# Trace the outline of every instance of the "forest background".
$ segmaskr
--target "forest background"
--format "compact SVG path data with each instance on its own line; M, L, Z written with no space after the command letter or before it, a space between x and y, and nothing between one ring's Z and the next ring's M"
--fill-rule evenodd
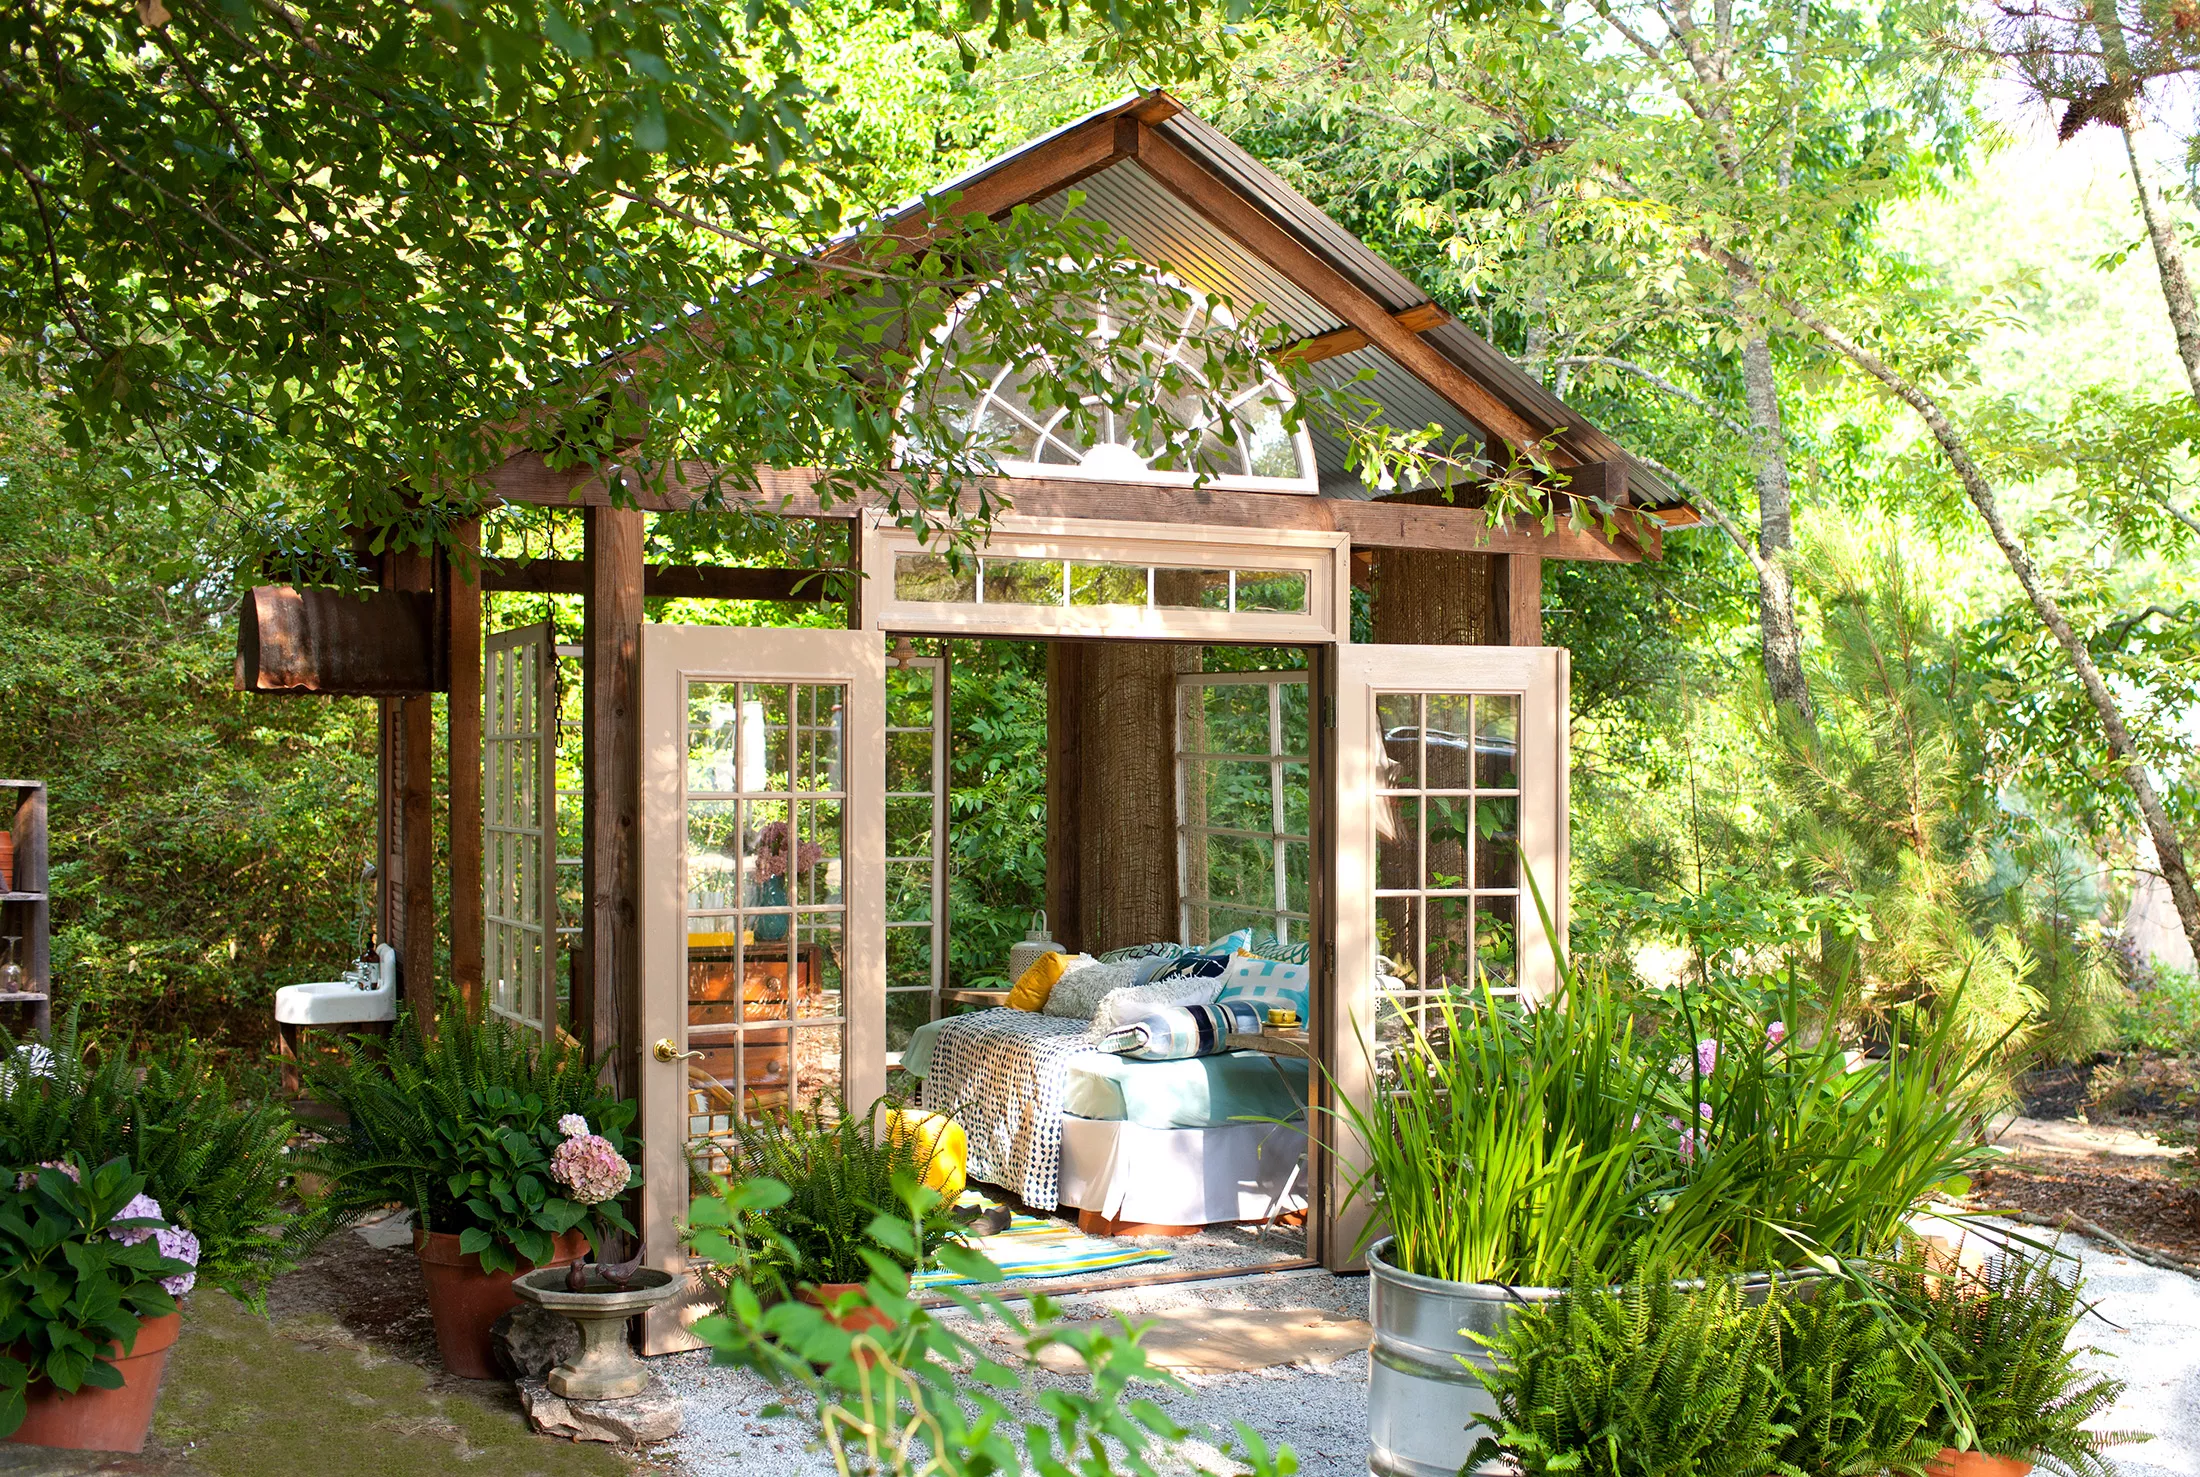
M2157 212L2180 237L2195 224L2179 130L2099 124L2057 141L2057 120L1953 11L1822 4L1745 13L1742 78L1796 119L1780 166L1724 171L1687 117L1629 112L1688 48L1599 7L1480 20L1378 11L1344 28L1299 17L1232 23L1213 45L1227 60L1175 90L1718 515L1649 566L1547 566L1546 639L1574 650L1575 953L1610 973L1665 972L1801 945L1890 1004L1962 992L1983 1033L2017 1027L2024 1060L2075 1060L2114 1046L2200 1050L2200 985L2134 952L2122 924L2147 860L2129 793L2074 680L1911 410L1814 336L1672 245L1697 220L1755 220L1784 253L1777 289L1836 303L1933 387L2002 486L2005 510L2122 702L2175 820L2200 837L2200 585L2189 458L2199 424L2130 170L2151 173ZM197 1033L256 1063L277 985L326 976L357 944L360 869L373 848L373 708L362 700L250 699L231 690L235 597L267 540L238 505L149 493L143 443L67 445L48 390L15 383L0 397L0 771L53 783L56 993L103 1032ZM805 75L831 94L818 119L891 201L1040 133L1142 81L1062 40L987 57L892 10L826 4L801 13ZM994 643L957 652L952 971L965 984L992 973L1044 893L1043 660L1034 648ZM512 509L488 530L491 547L545 549L575 536L549 515ZM773 623L784 607L675 609L653 601L650 618ZM492 627L543 616L543 601L494 596ZM658 518L653 541L692 550L694 531Z

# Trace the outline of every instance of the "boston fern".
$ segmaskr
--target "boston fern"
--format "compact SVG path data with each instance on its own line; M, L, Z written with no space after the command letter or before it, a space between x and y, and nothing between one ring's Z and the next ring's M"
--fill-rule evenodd
M492 1018L471 1016L455 996L445 996L434 1036L424 1035L408 1015L385 1048L349 1051L341 1060L308 1073L313 1094L347 1114L323 1145L301 1157L301 1166L326 1177L329 1187L316 1213L323 1225L336 1225L395 1202L411 1208L421 1229L458 1234L462 1251L478 1255L485 1270L507 1271L551 1259L555 1238L595 1217L631 1235L633 1227L615 1201L587 1205L570 1198L551 1174L553 1155L564 1138L559 1121L574 1114L623 1154L635 1108L608 1095L579 1051L561 1042L544 1043Z
M1788 1429L1766 1471L1804 1477L1864 1477L1882 1472L1917 1477L1942 1445L1931 1430L1939 1404L1939 1391L1878 1295L1842 1279L1828 1278L1776 1299L1780 1396L1777 1421Z
M196 1046L144 1051L121 1048L89 1052L72 1010L45 1045L0 1034L0 1164L20 1167L76 1156L93 1165L126 1156L145 1181L145 1190L201 1244L200 1278L255 1303L273 1278L297 1265L312 1245L312 1231L291 1208L290 1114L279 1105L239 1097Z
M1559 1298L1521 1308L1490 1345L1498 1366L1482 1376L1498 1411L1468 1461L1473 1466L1502 1450L1529 1477L1562 1472L1578 1477L1764 1477L1773 1470L1773 1455L1795 1432L1782 1422L1775 1364L1779 1330L1770 1305L1749 1305L1735 1280L1721 1277L1692 1292L1647 1267L1626 1286L1611 1289L1580 1274Z
M177 1300L163 1283L189 1276L192 1264L164 1254L156 1234L167 1222L142 1213L147 1179L119 1157L93 1168L80 1157L52 1165L33 1166L0 1184L0 1350L0 1438L13 1433L25 1418L27 1387L42 1381L69 1395L83 1388L117 1389L124 1381L109 1357L114 1346L133 1351L141 1321L174 1313Z
M2080 1369L2070 1337L2088 1309L2078 1282L2059 1277L2049 1258L2008 1253L1994 1258L1981 1271L1951 1276L1936 1273L1914 1254L1889 1272L1891 1289L1946 1371L1968 1411L1944 1401L1932 1433L1939 1444L2034 1462L2077 1477L2115 1477L2104 1448L2137 1436L2084 1430L2084 1424L2109 1409L2124 1390L2123 1383Z

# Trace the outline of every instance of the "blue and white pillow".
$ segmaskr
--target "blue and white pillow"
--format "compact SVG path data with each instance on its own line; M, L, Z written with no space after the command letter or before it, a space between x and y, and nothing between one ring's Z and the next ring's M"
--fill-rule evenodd
M1261 1021L1259 1010L1248 1002L1215 1003L1211 1004L1157 1007L1144 1016L1110 1032L1100 1040L1098 1050L1143 1060L1180 1060L1225 1052L1229 1034L1258 1032Z
M1256 931L1242 951L1255 957L1304 965L1311 962L1311 941L1286 942L1266 931Z
M1196 951L1193 946L1171 941L1162 941L1128 946L1104 952L1098 956L1099 962L1108 963L1128 962L1153 957L1172 959Z
M1212 941L1198 951L1205 954L1218 954L1226 957L1248 948L1256 937L1255 931L1248 927L1238 929Z
M1170 961L1148 979L1147 983L1156 985L1178 980L1208 980L1221 981L1231 970L1233 955L1199 952L1184 955Z
M1216 998L1218 1003L1249 1002L1263 1015L1270 1009L1288 1009L1296 1012L1302 1022L1309 1020L1311 965L1255 957L1242 953L1231 960L1222 989Z

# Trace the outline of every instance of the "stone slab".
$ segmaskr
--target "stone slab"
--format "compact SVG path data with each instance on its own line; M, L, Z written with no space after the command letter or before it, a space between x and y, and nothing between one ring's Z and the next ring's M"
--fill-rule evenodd
M574 1440L638 1446L668 1439L680 1433L684 1421L682 1401L654 1375L648 1390L630 1399L597 1401L569 1400L551 1393L543 1383L530 1379L518 1381L519 1396L532 1427L542 1434Z

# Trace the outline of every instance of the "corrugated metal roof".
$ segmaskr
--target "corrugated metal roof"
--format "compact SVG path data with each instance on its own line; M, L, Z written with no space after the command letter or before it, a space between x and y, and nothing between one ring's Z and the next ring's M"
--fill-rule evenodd
M1258 302L1303 336L1332 331L1342 322L1279 273L1215 228L1128 159L1093 174L1075 186L1088 196L1083 212L1117 227L1137 253L1167 266L1190 285L1242 303ZM1225 134L1186 110L1152 126L1262 208L1305 245L1394 314L1430 302L1428 294ZM1452 320L1424 333L1425 339L1532 425L1561 428L1557 442L1586 463L1627 458L1636 501L1662 506L1683 501L1675 490L1625 453L1625 449L1464 324ZM1460 412L1419 378L1377 350L1365 349L1330 362L1376 370L1367 392L1404 426L1437 423L1454 435L1472 428ZM1097 120L1129 112L1152 95L1130 94L934 188L929 197L960 190L1038 146ZM1352 496L1369 495L1343 467L1343 447L1332 437L1316 436L1324 492ZM1038 204L1057 213L1067 205L1059 193ZM901 209L922 208L921 199Z
M1369 348L1332 358L1310 367L1309 374L1328 385L1341 385L1363 370L1372 372L1372 378L1353 389L1382 405L1387 421L1400 430L1417 430L1432 423L1442 428L1446 445L1464 435L1480 442L1480 432L1457 407L1382 352ZM1341 436L1315 429L1312 438L1320 471L1319 486L1324 495L1364 499L1380 495L1364 484L1347 463L1345 444Z

